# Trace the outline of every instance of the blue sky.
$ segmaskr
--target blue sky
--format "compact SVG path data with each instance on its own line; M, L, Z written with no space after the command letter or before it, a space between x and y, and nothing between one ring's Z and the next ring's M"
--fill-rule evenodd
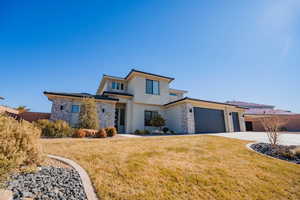
M171 85L175 88L189 90L188 96L201 99L218 101L237 100L276 105L279 108L300 112L300 0L254 0L248 1L222 0L189 0L185 1L179 0L147 0L67 1L58 0L46 1L8 1L2 0L0 4L0 67L1 71L0 88L0 96L7 98L0 103L12 106L26 105L33 111L51 112L51 104L42 93L43 91L72 92L84 92L95 93L103 73L119 76L125 76L131 68L164 75L177 78Z

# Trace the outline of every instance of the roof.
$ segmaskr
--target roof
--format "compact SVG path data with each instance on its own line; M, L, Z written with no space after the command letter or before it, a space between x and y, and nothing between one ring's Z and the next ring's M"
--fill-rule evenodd
M45 95L49 95L66 96L74 97L87 98L93 98L99 100L105 100L118 101L118 99L105 96L101 95L94 95L87 93L70 93L54 92L49 92L45 91L44 93Z
M169 89L170 92L179 93L186 93L189 91L176 89L170 88Z
M116 76L114 76L103 74L103 77L114 79L116 79L125 81L125 78Z
M118 92L104 91L103 93L104 95L107 94L117 95L128 96L135 96L133 95L128 93Z
M179 102L186 100L188 100L202 102L217 104L224 105L233 106L238 108L247 109L244 107L238 106L226 103L217 102L213 101L210 101L198 99L186 97L172 102L170 102L164 105L165 106L173 104Z
M135 72L137 73L141 73L144 74L158 77L168 79L171 81L175 79L174 78L160 75L146 72L140 71L141 70L132 69L125 78L126 79L128 79L129 76Z
M247 115L293 115L296 113L292 113L291 111L282 110L278 109L265 109L253 108L249 108L251 109L247 109L245 113Z
M233 105L245 107L250 108L266 108L273 109L276 107L272 105L260 104L247 102L237 101L228 101L225 103L230 104L232 104Z
M20 113L19 116L23 119L30 122L36 121L42 119L50 119L51 113L34 112L33 112L23 112L25 113Z

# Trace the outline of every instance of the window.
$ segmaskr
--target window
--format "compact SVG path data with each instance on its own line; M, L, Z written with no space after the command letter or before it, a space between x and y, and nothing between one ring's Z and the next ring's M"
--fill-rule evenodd
M80 106L78 105L72 105L71 112L74 113L78 113L80 109Z
M112 89L116 89L116 82L112 82Z
M156 111L145 111L145 126L153 126L151 124L151 120L156 117L158 116L158 112Z
M175 93L169 93L170 96L177 96L177 94Z
M113 81L112 84L112 89L120 90L124 90L124 84L122 83Z
M64 106L62 104L60 107L61 112L64 108Z
M152 80L146 79L146 94L160 95L159 81Z

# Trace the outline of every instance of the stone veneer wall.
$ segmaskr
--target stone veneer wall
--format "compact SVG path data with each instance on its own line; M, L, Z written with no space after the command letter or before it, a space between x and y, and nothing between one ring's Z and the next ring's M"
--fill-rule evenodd
M190 104L186 103L182 105L181 104L182 110L182 117L183 115L182 122L182 129L185 133L189 133L190 134L195 133L195 129L194 116L193 106ZM193 111L191 112L190 113L190 108Z
M115 104L105 103L103 103L97 102L97 108L98 116L100 120L100 127L103 128L110 127L114 127L115 125Z
M52 108L50 120L63 120L74 125L74 118L78 120L78 113L73 113L71 112L72 106L73 104L80 105L80 102L75 100L64 98L57 98L52 100L53 104L52 103ZM97 107L97 111L99 118L100 122L100 127L103 128L109 127L113 127L115 122L115 104L100 102L96 102ZM63 106L63 110L60 109L61 106Z

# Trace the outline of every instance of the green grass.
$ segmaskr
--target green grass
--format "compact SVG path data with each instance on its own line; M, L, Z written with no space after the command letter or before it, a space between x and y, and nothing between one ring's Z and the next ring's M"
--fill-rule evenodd
M185 136L138 138L92 139L43 139L42 141L45 152L63 156L74 160L88 171L98 195L103 199L129 199L133 200L142 199L264 199L300 199L300 166L262 156L245 148L246 141L237 140L219 137L198 135L199 136Z

